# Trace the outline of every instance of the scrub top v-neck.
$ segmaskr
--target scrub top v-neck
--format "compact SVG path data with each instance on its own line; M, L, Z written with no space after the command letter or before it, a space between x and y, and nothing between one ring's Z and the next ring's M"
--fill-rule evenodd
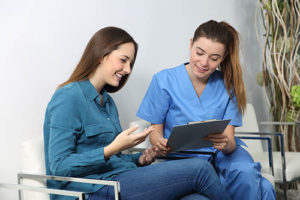
M234 126L242 126L242 117L238 110L236 100L233 92L231 100L224 84L223 75L217 69L209 78L207 84L200 97L198 97L187 71L185 67L185 63L173 68L163 70L153 76L152 80L138 111L137 116L154 124L164 124L164 137L169 138L172 128L177 125L182 125L192 121L197 121L215 119L219 120L226 119L231 119L230 124Z

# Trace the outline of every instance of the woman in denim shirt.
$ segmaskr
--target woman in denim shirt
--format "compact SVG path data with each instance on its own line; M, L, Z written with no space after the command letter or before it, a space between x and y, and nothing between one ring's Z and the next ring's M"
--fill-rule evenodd
M46 172L49 175L76 177L95 179L115 180L120 182L122 199L144 200L193 199L229 199L215 172L208 162L198 159L188 159L166 162L150 165L154 161L157 154L156 146L149 148L142 153L132 154L122 154L121 151L128 149L145 140L153 128L149 127L139 134L130 134L138 128L135 127L122 131L116 106L113 100L107 92L116 92L122 88L126 82L133 67L137 53L138 45L128 33L121 29L114 27L107 27L96 32L89 42L77 66L69 79L58 87L47 107L44 126L44 137ZM113 187L79 183L48 181L48 187L82 191L88 194L88 200L114 199ZM53 195L50 199L75 199Z

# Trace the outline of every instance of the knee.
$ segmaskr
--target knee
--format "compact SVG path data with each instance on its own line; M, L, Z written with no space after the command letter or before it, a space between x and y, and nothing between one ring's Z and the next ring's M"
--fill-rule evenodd
M184 160L188 162L185 162L184 167L188 171L189 175L191 175L192 180L196 181L195 184L198 185L196 188L199 188L201 184L206 183L209 185L215 183L219 181L217 174L212 166L208 161L197 158L192 158L194 159L186 159Z
M261 185L263 196L274 196L275 198L276 194L275 190L273 186L268 180L263 177L262 177L261 181ZM262 198L265 199L270 199L268 198Z
M215 173L215 171L211 164L207 161L202 159L196 158L193 158L189 159L184 159L184 168L188 169L190 172L196 174L200 172L202 174L207 174L207 175Z
M190 160L190 164L196 168L197 169L208 170L208 171L213 170L214 172L214 169L211 164L212 163L210 163L207 161L202 159L196 158L191 158L193 159L188 159Z
M238 165L232 165L231 167L232 172L230 174L231 177L234 176L238 179L241 180L241 183L257 182L258 184L261 177L259 168L258 163L247 163L243 165L240 163L236 164Z

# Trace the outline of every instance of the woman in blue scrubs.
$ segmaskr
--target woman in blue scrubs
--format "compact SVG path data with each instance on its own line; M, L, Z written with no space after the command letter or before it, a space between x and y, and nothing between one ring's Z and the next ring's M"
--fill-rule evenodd
M51 175L120 181L121 195L122 200L156 200L160 199L165 200L181 199L186 200L215 199L230 199L225 189L220 182L216 173L208 162L197 159L188 159L149 165L154 161L157 154L157 147L150 147L142 153L132 154L122 154L121 151L128 149L142 142L152 130L153 126L140 133L130 134L138 128L135 127L122 131L116 106L108 92L116 92L124 86L133 68L137 53L138 46L132 37L124 30L114 27L107 27L96 32L89 42L77 66L69 79L58 87L48 105L45 116L44 131L44 142L46 173ZM69 182L59 182L49 180L46 185L50 188L84 191L88 196L87 200L109 200L114 199L114 192L112 187L108 186ZM52 195L50 199L67 200L76 198Z
M216 170L221 181L232 198L236 200L275 199L275 192L272 184L260 175L260 163L255 163L247 151L242 148L243 142L234 136L234 127L242 125L242 114L246 106L246 97L245 90L242 78L242 71L239 59L239 42L238 33L230 24L223 22L217 22L212 20L200 25L196 30L193 37L190 42L190 58L189 62L170 69L166 69L154 75L150 85L137 113L137 116L152 123L154 127L154 131L150 134L150 139L151 143L159 148L160 155L166 155L172 150L166 145L173 126L187 124L188 122L215 119L221 120L224 119L231 119L229 124L222 133L211 134L205 138L213 143L213 148L200 149L203 151L208 150L217 151L216 164ZM198 156L202 159L208 156Z

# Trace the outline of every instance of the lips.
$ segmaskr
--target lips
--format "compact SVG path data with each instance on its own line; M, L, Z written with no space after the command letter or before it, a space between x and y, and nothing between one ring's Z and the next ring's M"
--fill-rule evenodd
M119 73L117 73L115 74L119 81L122 79L123 75Z
M197 71L201 72L205 72L209 70L208 68L204 68L202 67L196 66Z

